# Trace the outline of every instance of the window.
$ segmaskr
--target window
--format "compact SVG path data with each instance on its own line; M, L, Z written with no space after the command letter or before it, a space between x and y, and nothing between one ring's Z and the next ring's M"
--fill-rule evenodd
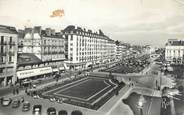
M12 43L12 37L10 37L10 43Z
M1 36L1 44L5 43L4 42L4 36Z
M3 68L0 68L0 73L3 73Z
M73 57L71 57L70 60L71 62L73 59Z
M4 53L4 46L1 46L1 51L0 52L3 53Z
M0 63L3 63L4 59L3 61L3 57L0 57Z
M73 40L73 36L72 34L70 40L72 41Z
M9 57L9 62L12 62L12 56Z

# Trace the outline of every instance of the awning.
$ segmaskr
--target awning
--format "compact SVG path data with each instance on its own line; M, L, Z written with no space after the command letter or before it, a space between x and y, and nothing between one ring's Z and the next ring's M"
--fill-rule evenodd
M20 79L22 79L34 76L41 75L45 74L52 73L52 68L50 67L43 67L45 68L40 68L27 70L21 71L17 71L17 77Z
M66 62L64 62L68 65L73 65L74 66L79 65L83 65L87 63L87 62L74 63Z
M53 70L51 71L55 72L59 71L58 68L51 69Z
M60 67L59 70L65 70L65 68L64 67Z

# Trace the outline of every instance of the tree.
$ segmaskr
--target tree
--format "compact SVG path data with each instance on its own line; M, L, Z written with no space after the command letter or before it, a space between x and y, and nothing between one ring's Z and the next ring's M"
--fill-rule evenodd
M116 40L115 43L116 45L120 45L120 41Z

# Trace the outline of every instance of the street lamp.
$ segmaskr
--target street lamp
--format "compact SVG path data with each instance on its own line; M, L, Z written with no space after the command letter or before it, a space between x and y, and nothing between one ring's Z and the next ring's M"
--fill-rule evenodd
M141 95L138 102L138 107L140 110L140 115L143 115L143 108L145 101L145 97L144 99L143 95Z

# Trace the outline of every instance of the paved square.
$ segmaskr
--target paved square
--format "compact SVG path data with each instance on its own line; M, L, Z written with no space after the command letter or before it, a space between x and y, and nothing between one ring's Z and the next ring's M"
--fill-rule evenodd
M107 83L106 82L105 80L99 79L92 79L92 78L81 82L79 82L69 87L64 88L59 91L55 93L57 95L70 97L83 100L86 99L84 100L88 100L90 99L94 96L101 92L111 86Z
M112 95L108 95L111 93L112 93L113 89L117 87L117 85L113 83L110 79L104 78L92 77L89 77L68 83L64 85L60 84L56 87L52 88L52 87L46 91L41 94L48 97L55 97L60 99L63 98L68 99L68 101L64 101L67 103L81 106L90 108L90 106L96 104L96 103L100 103L98 107L102 106L105 102L109 100Z

